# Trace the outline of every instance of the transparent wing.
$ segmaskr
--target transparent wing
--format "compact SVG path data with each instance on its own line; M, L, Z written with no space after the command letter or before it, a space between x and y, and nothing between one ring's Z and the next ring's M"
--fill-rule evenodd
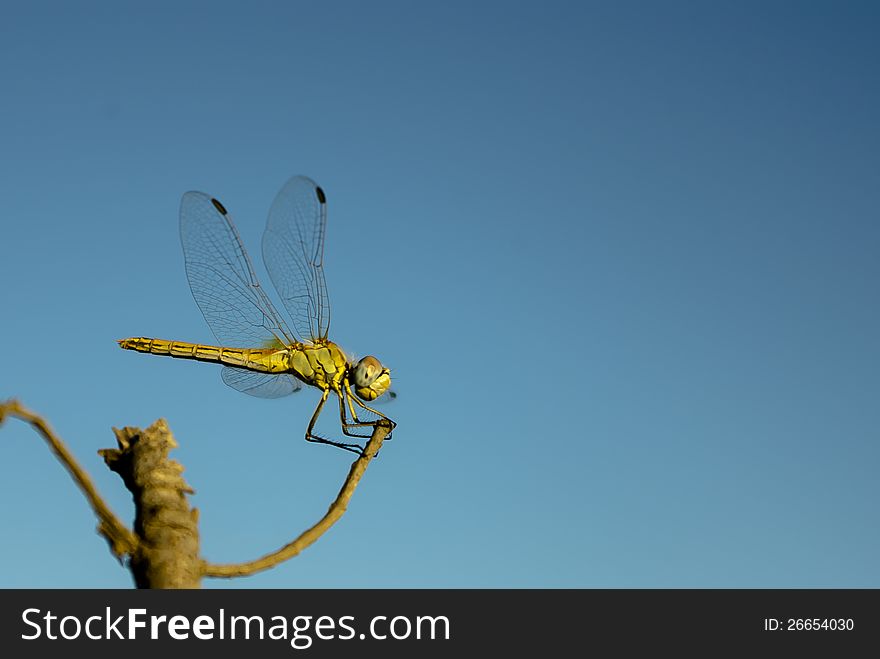
M295 339L257 281L253 268L234 226L224 207L216 200L201 192L188 192L183 195L180 211L180 232L188 281L193 295L207 322L220 344L231 347L265 347L273 345L291 345Z
M318 339L327 337L330 321L330 308L323 267L323 255L326 226L326 199L320 187L310 178L299 176L290 179L277 195L271 207L262 243L264 263L284 305L291 317L295 331L303 338Z
M221 376L225 384L237 390L253 396L265 398L279 398L293 393L301 389L301 383L291 375L281 374L268 374L230 366L226 366L222 368Z

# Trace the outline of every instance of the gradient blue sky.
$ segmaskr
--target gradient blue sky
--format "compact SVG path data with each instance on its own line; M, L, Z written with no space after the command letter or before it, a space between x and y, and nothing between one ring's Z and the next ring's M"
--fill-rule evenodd
M788 2L422 3L34 3L0 9L0 275L2 279L0 397L16 397L51 420L122 518L131 518L129 494L95 452L114 443L110 428L168 418L199 507L204 556L219 563L251 559L286 542L322 515L348 469L351 455L301 440L317 391L269 402L224 387L217 367L120 351L114 340L131 335L206 342L213 339L187 287L177 229L179 196L192 188L218 196L231 212L264 280L259 243L269 204L289 175L308 174L325 188L330 203L326 263L333 317L330 337L357 354L375 353L393 368L401 397L387 410L400 426L366 476L342 522L300 557L249 580L205 582L208 587L539 587L879 587L880 282L878 16L877 3ZM82 498L34 432L13 420L1 428L0 586L130 586L129 573L114 563Z

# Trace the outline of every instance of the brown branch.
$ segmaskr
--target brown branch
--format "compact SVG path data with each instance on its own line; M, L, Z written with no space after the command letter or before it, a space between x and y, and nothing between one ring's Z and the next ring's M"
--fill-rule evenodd
M133 496L136 510L134 530L128 529L112 512L100 496L90 478L44 419L13 400L0 404L0 424L9 416L21 419L36 429L82 491L100 521L98 531L108 542L113 553L120 561L127 556L136 585L141 588L197 588L204 576L226 578L246 576L271 568L295 556L312 544L342 517L353 494L371 460L379 451L393 424L386 420L378 421L362 455L352 465L342 488L326 514L313 526L285 546L256 560L238 564L211 564L199 557L198 511L189 507L187 496L193 492L182 476L183 466L168 458L169 451L177 445L165 422L162 418L145 430L134 428L114 429L119 448L99 450L109 468L118 473Z
M186 496L194 492L182 477L183 467L177 462L168 458L169 451L178 446L165 421L160 419L146 429L130 428L114 429L119 448L99 451L109 468L120 475L125 485L132 494L136 508L134 530L140 541L129 562L137 588L199 588L203 562L199 554L198 511L190 507Z
M339 493L327 512L317 523L291 542L274 552L252 561L238 564L212 564L205 562L203 566L203 576L228 578L246 576L271 568L295 556L312 544L336 522L342 517L355 490L370 461L378 452L385 438L392 429L392 425L387 420L380 420L375 427L371 437L364 450L363 454L353 463L348 475Z
M0 424L9 416L17 418L31 425L45 440L49 447L71 476L76 484L83 493L99 520L98 531L107 541L114 556L121 561L125 555L131 555L137 550L139 543L137 536L117 518L100 496L88 474L82 469L65 445L42 417L30 411L14 399L0 403Z

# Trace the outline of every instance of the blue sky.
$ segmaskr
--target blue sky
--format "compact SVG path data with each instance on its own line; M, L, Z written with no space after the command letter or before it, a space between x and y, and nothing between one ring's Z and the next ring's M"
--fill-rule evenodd
M375 354L391 367L400 396L387 410L400 426L369 471L342 521L300 557L249 580L205 582L206 587L879 587L880 413L880 283L878 10L873 2L555 3L100 3L7 5L0 16L0 278L1 398L14 396L52 421L120 517L131 519L131 498L95 452L114 443L110 428L168 418L201 518L203 555L216 563L252 559L288 541L324 513L349 467L350 454L304 442L301 436L319 394L311 389L275 402L253 399L222 385L217 367L120 351L114 340L132 335L207 342L213 338L188 291L177 229L179 196L192 188L219 197L232 214L266 285L258 244L271 200L289 175L308 174L325 189L329 206L326 268L333 315L331 338L356 354ZM81 496L31 429L12 421L0 428L2 463L0 586L130 586L129 574L114 563Z

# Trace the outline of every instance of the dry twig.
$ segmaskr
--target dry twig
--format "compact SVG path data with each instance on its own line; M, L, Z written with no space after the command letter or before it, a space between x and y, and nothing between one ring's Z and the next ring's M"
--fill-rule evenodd
M183 466L168 458L169 451L177 445L164 420L160 419L145 430L134 428L115 429L118 447L99 451L109 468L118 473L133 496L136 511L134 530L127 528L112 512L100 496L89 476L43 418L13 400L0 404L0 424L9 416L18 418L30 424L42 436L84 494L99 520L98 531L108 542L114 555L121 561L126 557L138 588L198 588L202 577L219 577L228 578L246 576L271 568L295 556L312 544L342 517L355 490L372 458L378 453L385 438L393 428L389 421L378 421L362 455L353 463L340 491L327 512L316 524L276 551L252 561L238 564L211 564L199 557L198 511L189 507L187 496L193 492L182 476Z
M204 575L208 577L223 577L228 578L246 576L271 568L295 556L312 544L336 522L340 519L347 509L347 505L370 461L379 451L385 438L392 428L388 421L379 420L363 453L353 464L339 493L327 512L318 522L295 539L276 551L250 562L235 564L204 564Z
M138 546L138 539L133 532L122 523L109 508L98 493L90 477L77 462L66 446L42 417L30 411L14 399L0 404L0 424L8 416L18 418L30 424L44 439L50 448L71 476L78 487L82 491L99 520L98 532L107 540L114 555L121 562L126 555L132 554Z

